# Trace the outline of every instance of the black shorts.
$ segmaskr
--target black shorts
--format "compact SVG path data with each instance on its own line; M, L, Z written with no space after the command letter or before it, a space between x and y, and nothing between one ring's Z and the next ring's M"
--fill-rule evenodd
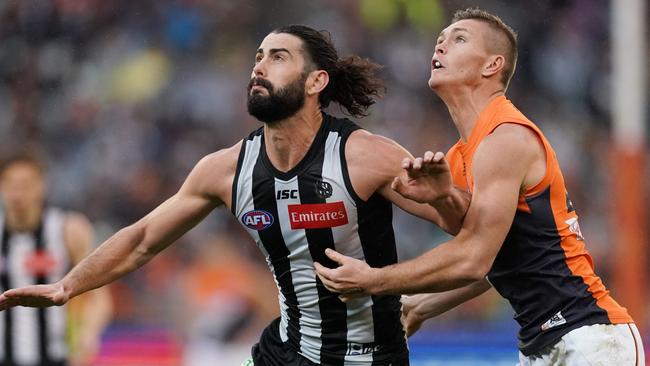
M271 323L263 332L258 343L253 346L252 351L252 358L255 366L320 366L312 362L292 349L287 342L282 341L279 334L280 317ZM408 352L403 352L403 354L397 355L392 361L385 363L372 362L372 366L409 366Z

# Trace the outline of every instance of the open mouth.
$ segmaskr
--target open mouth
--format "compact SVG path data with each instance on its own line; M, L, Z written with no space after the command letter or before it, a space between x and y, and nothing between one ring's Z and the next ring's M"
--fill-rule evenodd
M434 60L436 59L432 60L432 67L435 71L436 70L443 68L443 67L439 60Z

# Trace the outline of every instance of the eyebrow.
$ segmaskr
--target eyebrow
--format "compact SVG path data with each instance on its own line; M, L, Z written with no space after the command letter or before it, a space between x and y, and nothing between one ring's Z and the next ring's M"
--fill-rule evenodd
M269 49L269 54L273 54L281 52L285 52L291 55L291 53L288 49L284 48L273 48ZM263 48L259 48L256 53L256 54L263 53L265 53L264 52Z
M465 32L469 33L469 31L467 28L459 27L455 27L451 29L450 33L461 32ZM443 29L437 38L443 37L445 34L445 29L444 31Z

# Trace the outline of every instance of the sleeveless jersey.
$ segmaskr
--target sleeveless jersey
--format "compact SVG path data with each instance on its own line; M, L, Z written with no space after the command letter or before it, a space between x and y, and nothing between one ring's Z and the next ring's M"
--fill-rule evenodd
M570 331L585 325L628 323L632 321L625 308L617 304L594 271L592 259L587 251L578 223L578 217L568 196L562 174L554 151L538 127L530 121L505 97L501 96L492 100L481 114L466 143L458 142L449 151L447 156L452 172L454 183L471 191L473 187L472 168L472 156L482 140L503 123L513 123L525 126L534 132L543 144L546 157L546 174L539 183L520 194L514 221L487 277L495 289L510 302L515 312L515 319L521 327L519 333L519 348L524 355L530 355L555 342Z
M371 267L381 267L398 262L392 223L392 204L376 193L366 201L361 200L352 188L345 159L345 144L349 134L360 128L350 121L323 114L323 122L304 158L289 172L280 172L271 164L265 149L263 128L259 129L243 140L232 190L232 212L253 238L264 255L278 287L281 314L279 329L281 339L299 354L318 365L369 365L382 364L397 354L406 354L405 334L400 319L400 302L397 296L370 296L351 300L347 304L340 301L337 295L328 291L317 276L313 265L315 261L332 268L337 265L324 254L325 248L332 248L346 255L366 261Z
M0 231L2 235L0 246L0 292L11 288L55 282L62 278L70 267L68 250L64 242L63 233L64 212L51 208L45 210L39 227L33 232L11 232L6 229L4 215L0 216ZM66 309L62 307L38 308L16 307L0 313L0 364L27 366L61 364L67 355L66 336Z

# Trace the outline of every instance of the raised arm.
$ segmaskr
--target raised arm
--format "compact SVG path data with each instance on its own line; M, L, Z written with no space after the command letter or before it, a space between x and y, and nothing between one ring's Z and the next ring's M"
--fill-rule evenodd
M543 147L535 134L524 126L506 124L499 127L480 144L473 158L474 189L471 203L459 234L449 242L444 243L414 259L382 268L370 268L365 263L342 255L331 250L326 250L326 254L342 266L333 269L317 266L317 272L326 287L333 291L345 294L404 294L424 292L440 292L462 287L484 278L488 272L511 226L518 203L519 192L541 180L545 172L545 159Z
M362 199L366 199L376 192L402 209L409 213L434 223L450 234L457 234L469 205L470 197L469 193L459 190L452 185L449 170L444 161L444 166L439 172L439 184L430 192L431 204L416 202L401 195L391 187L398 176L400 181L408 181L410 177L406 174L412 170L402 165L404 161L413 157L407 150L391 139L362 130L358 130L351 135L346 146L346 157L353 186Z
M111 282L140 267L198 223L215 208L224 203L230 203L231 184L233 180L239 148L239 144L231 148L219 151L204 158L196 165L178 192L136 223L117 232L92 253L71 270L62 280L50 285L31 286L7 291L0 296L0 310L16 305L41 307L63 304L73 297Z

